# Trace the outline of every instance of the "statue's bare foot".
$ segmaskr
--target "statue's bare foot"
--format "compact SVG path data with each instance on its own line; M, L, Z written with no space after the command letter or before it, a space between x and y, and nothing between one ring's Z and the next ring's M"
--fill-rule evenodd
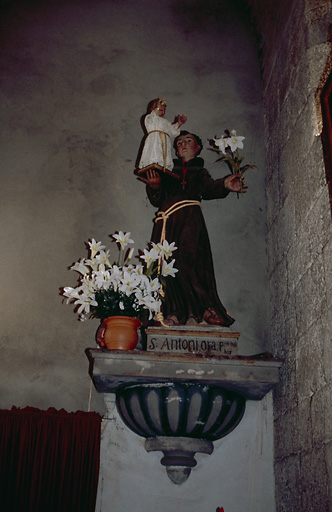
M180 325L178 320L176 316L174 315L170 315L165 319L164 320L164 324L168 326L175 326Z
M203 320L205 320L208 324L215 325L224 325L225 323L224 319L217 314L213 309L210 308L206 310L203 316Z

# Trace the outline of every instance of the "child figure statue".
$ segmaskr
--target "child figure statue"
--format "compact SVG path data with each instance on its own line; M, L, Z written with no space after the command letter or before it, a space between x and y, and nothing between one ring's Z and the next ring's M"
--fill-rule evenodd
M183 115L178 115L173 123L164 118L167 106L164 99L157 98L153 100L148 104L147 113L145 117L144 122L147 132L147 134L139 163L139 168L138 175L153 168L158 169L165 172L173 170L173 162L171 152L172 144L171 137L179 135L181 126L186 122L187 117Z

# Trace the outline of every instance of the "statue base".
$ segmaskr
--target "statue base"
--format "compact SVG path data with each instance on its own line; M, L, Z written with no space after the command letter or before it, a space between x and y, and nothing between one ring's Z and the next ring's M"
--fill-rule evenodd
M146 351L153 352L184 354L200 354L210 356L214 355L218 356L235 357L238 355L238 339L241 333L235 332L225 331L224 328L212 326L206 327L192 326L187 325L183 326L178 326L162 327L164 326L148 327L146 330L147 341L146 342Z

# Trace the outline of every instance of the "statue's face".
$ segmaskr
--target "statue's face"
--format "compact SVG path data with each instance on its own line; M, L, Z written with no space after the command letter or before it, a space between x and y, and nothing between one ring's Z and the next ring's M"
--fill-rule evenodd
M167 106L164 102L163 104L159 103L158 102L157 108L155 110L156 114L161 117L165 117L164 116L166 112L166 108Z
M181 135L177 138L176 145L177 150L176 151L179 158L186 162L196 157L196 156L200 149L201 149L194 136L190 134Z

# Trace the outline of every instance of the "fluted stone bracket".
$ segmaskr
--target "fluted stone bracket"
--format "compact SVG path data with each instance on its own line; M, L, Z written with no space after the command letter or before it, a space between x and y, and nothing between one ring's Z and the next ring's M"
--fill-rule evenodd
M127 427L138 435L146 438L146 451L161 451L164 455L160 463L165 466L170 480L179 485L186 481L196 463L194 456L198 453L210 454L213 450L213 441L229 434L240 422L244 414L246 400L261 400L278 382L282 361L268 357L224 357L215 355L158 353L137 350L131 351L121 351L98 349L87 349L86 353L90 362L89 372L97 391L105 394L108 410L113 406L113 400L107 400L110 393L115 393L117 410Z
M166 467L166 471L168 476L173 483L180 485L186 481L190 475L192 467L195 467L197 463L194 457L196 453L212 454L213 450L213 443L207 440L182 437L158 437L154 438L150 438L145 441L145 447L148 452L155 451L159 451L163 452L164 456L161 460L161 464Z
M169 477L174 483L181 484L189 477L191 469L196 463L194 456L196 452L212 454L212 441L222 438L235 429L242 419L245 409L246 400L242 395L221 387L198 383L182 382L172 383L162 383L132 384L119 389L116 394L116 405L120 416L128 428L140 436L147 438L146 447L148 451L160 450L165 454L160 463L165 466Z

